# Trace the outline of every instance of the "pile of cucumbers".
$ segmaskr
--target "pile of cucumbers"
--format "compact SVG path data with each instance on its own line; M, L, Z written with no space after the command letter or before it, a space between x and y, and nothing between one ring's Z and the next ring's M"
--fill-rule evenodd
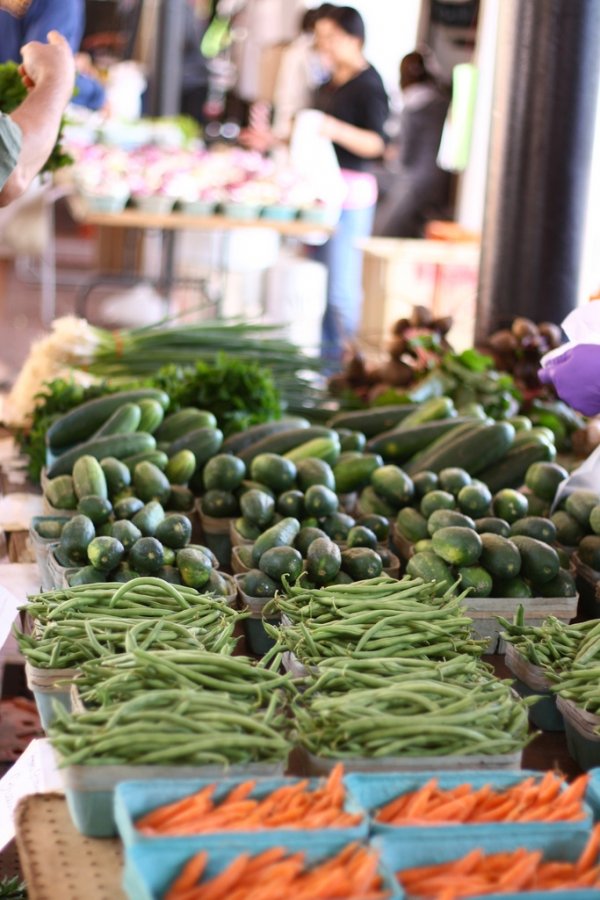
M163 472L147 460L137 463L131 477L129 468L117 459L99 460L87 455L76 459L70 478L77 503L78 514L70 518L62 526L54 555L60 566L78 568L69 578L72 585L113 581L127 581L142 575L155 575L173 583L227 595L227 585L214 568L214 557L204 548L190 545L193 527L188 516L179 512L166 513L160 501L168 498L171 487ZM131 479L135 495L125 491Z

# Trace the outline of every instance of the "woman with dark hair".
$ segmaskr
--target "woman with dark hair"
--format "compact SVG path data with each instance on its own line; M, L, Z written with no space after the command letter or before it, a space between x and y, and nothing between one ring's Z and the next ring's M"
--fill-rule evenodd
M341 359L344 344L353 339L358 329L362 303L362 252L356 244L371 233L377 196L377 184L371 169L375 160L383 155L384 147L384 126L388 113L388 99L380 76L364 57L365 26L359 12L351 7L327 7L318 10L315 31L316 47L328 60L332 77L316 91L315 107L324 113L322 133L332 141L346 186L346 199L335 233L327 243L313 251L313 256L328 266L327 305L323 323L322 342L324 355L333 360Z
M389 181L389 188L377 211L374 233L381 236L394 237L421 237L425 223L433 218L447 218L451 175L438 167L437 158L449 103L449 94L438 83L428 69L423 54L414 51L403 58L400 65L400 83L404 104L400 118L400 128L396 145L388 146L389 164L390 168L386 176Z

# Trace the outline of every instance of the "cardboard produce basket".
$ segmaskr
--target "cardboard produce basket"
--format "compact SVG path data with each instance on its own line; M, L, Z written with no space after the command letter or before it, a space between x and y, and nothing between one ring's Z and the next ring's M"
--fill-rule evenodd
M245 545L236 545L232 546L231 561L231 569L234 575L246 574L252 567L252 565L248 565L244 560L244 554L247 549L253 547L252 543Z
M258 656L266 654L275 644L274 639L268 635L263 626L263 620L272 625L278 625L281 621L281 615L276 615L268 618L264 618L264 609L273 598L264 598L252 597L244 592L242 587L243 581L243 575L235 575L234 577L237 587L240 609L250 612L249 617L245 619L243 623L247 642L251 653Z
M571 557L571 573L575 579L578 592L581 599L579 613L584 619L596 618L600 617L600 572L593 569L581 561L577 552L574 552Z
M552 684L541 667L531 664L512 644L506 643L505 664L515 676L515 690L523 697L536 695L541 697L528 711L530 720L533 726L543 731L564 732L565 728L562 714L558 711L556 703L556 694L551 691Z
M595 733L595 729L600 729L600 717L586 711L579 707L571 701L559 696L557 698L557 708L563 716L568 750L571 756L584 772L600 765L600 734Z
M578 595L567 598L484 598L466 597L465 604L466 612L473 620L473 633L476 638L489 640L485 653L503 653L507 650L505 643L501 638L502 627L498 621L497 615L511 621L519 607L523 606L526 625L539 626L549 616L554 616L562 622L568 623L577 615Z
M58 514L47 516L36 516L32 520L29 532L29 538L40 574L41 580L42 590L45 591L51 590L53 586L52 577L49 566L49 561L50 549L57 543L57 538L45 538L40 535L38 529L44 522L54 522L65 525L69 520L69 516Z
M231 517L217 518L206 515L202 509L201 500L197 500L197 510L203 536L203 541L216 557L220 565L225 568L228 568L230 564L232 544L230 531L231 529L231 523L236 520Z
M354 773L383 772L389 773L398 772L406 773L427 771L438 772L446 772L478 769L487 771L500 770L519 770L521 766L522 750L507 754L460 756L385 757L357 758L344 758L344 769L347 774ZM332 769L340 760L332 758L319 757L300 747L300 754L303 770L310 776L319 776L328 775Z
M55 702L59 703L70 713L72 706L70 685L59 683L71 681L80 673L76 668L63 669L47 669L35 667L26 661L25 666L26 682L33 695L43 729L47 732L55 717L53 706Z

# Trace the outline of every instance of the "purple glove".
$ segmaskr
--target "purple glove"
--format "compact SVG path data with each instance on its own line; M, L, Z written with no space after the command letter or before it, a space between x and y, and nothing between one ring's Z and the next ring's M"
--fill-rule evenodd
M539 370L538 377L542 383L552 384L560 398L576 410L587 416L593 416L600 413L600 344L578 344L553 360L544 368Z

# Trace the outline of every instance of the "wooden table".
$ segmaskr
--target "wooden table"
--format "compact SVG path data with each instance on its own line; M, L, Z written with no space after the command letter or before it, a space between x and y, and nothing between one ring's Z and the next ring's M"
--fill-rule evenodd
M265 229L277 232L283 237L310 240L311 238L322 241L334 231L333 227L303 221L298 219L282 221L266 217L234 218L220 214L201 216L190 215L180 212L173 212L165 215L148 213L133 207L114 213L96 212L79 194L71 194L68 201L71 213L77 222L102 228L116 228L142 231L159 230L162 236L162 249L159 275L155 282L156 287L168 298L176 278L174 273L176 236L179 232L192 230L197 231L220 232L227 236L234 230L245 229ZM98 273L81 286L76 301L76 311L78 315L85 316L89 294L100 284L133 284L140 280L137 274L129 273L110 274ZM224 262L227 249L226 243L220 258L219 271L223 274L225 270ZM203 281L195 282L205 294ZM219 297L216 302L218 312Z

